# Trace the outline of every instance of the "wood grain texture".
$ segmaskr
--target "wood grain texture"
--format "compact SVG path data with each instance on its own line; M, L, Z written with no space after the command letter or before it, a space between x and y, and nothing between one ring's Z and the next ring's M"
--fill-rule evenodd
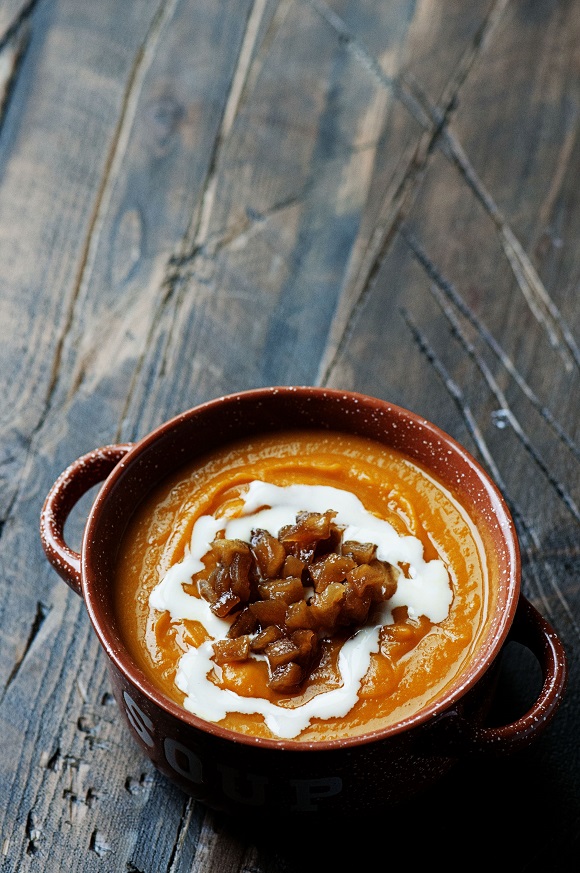
M82 601L64 585L44 559L38 535L39 512L48 489L68 463L96 446L138 438L169 417L213 396L268 384L325 384L384 397L425 415L461 441L490 470L514 513L522 547L524 591L559 632L571 660L568 694L553 724L533 748L507 761L467 761L431 793L389 816L389 851L401 859L410 846L434 847L451 826L475 835L481 865L497 865L499 843L505 869L567 871L577 854L580 829L580 762L578 758L580 595L579 275L580 21L575 3L552 0L357 0L41 0L11 3L0 4L0 544L0 871L272 873L371 866L358 839L321 835L305 860L301 841L242 827L190 800L161 777L136 747L112 699L102 656ZM517 646L507 654L495 715L504 721L522 713L537 690L537 668ZM70 519L66 538L78 549L90 494ZM381 818L370 833L386 832Z

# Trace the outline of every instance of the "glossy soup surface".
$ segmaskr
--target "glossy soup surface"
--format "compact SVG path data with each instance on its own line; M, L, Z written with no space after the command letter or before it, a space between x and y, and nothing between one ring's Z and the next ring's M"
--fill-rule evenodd
M190 711L242 733L307 741L362 734L408 717L438 696L467 665L488 615L489 585L485 551L476 526L453 495L409 458L368 439L319 431L292 431L236 443L197 460L154 491L131 521L120 547L115 606L122 636L135 661L157 688ZM275 524L270 507L276 494L279 512L295 509L341 510L337 518L351 539L369 540L375 532L397 573L397 589L392 599L372 609L363 627L356 625L321 641L320 656L305 680L293 693L275 691L268 686L269 663L261 656L219 664L213 663L211 640L224 638L234 616L217 619L200 593L198 582L207 572L209 544L215 535L248 539L251 528ZM256 489L255 506L244 503Z

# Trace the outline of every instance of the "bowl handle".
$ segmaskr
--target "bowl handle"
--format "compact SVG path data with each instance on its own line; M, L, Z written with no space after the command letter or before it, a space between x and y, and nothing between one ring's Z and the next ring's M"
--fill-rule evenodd
M510 753L526 746L543 730L552 719L559 705L567 683L568 668L566 655L561 641L549 623L521 593L515 617L506 642L515 641L529 649L536 658L541 668L543 683L537 698L528 711L520 718L509 724L500 726L485 726L472 723L469 719L453 711L443 715L437 727L438 738L452 752L480 752L497 754Z
M43 549L51 565L74 592L81 596L81 555L70 548L66 543L64 537L65 522L76 503L93 486L106 479L115 467L134 445L128 443L104 446L82 456L69 465L56 480L46 497L40 516L40 533Z

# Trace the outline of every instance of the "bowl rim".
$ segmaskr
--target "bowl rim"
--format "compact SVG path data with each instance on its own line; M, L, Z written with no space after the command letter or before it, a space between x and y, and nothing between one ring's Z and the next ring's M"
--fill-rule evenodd
M105 652L119 674L147 700L186 727L246 746L302 752L332 750L361 746L396 736L431 722L442 713L447 712L477 684L494 662L508 636L519 601L521 576L521 559L515 524L505 499L491 476L470 452L453 437L424 417L395 403L360 392L306 385L285 385L259 388L225 394L194 406L168 419L135 442L106 478L92 504L84 530L81 547L81 584L82 594L92 625ZM101 517L110 495L132 466L163 437L185 422L234 403L262 403L276 396L284 398L299 396L366 406L409 423L443 445L472 470L479 480L494 512L505 544L508 563L507 582L502 612L492 639L485 638L484 643L466 669L441 695L413 714L391 724L350 737L307 741L296 738L287 739L262 737L243 734L204 719L190 712L160 691L135 662L120 638L110 629L103 598L99 597L95 564L91 552L96 540Z

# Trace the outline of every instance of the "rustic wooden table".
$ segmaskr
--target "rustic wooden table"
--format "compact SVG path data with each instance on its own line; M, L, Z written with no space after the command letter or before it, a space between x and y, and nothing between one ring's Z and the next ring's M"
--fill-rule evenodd
M411 869L448 857L449 840L461 839L446 869L476 869L569 871L580 857L579 654L580 330L580 9L564 0L3 0L0 7L0 359L2 377L0 465L0 871L283 872L380 868L407 859ZM511 506L522 545L524 592L556 629L569 655L567 695L554 720L531 748L501 761L466 760L430 792L363 829L317 829L280 838L234 823L194 802L160 776L136 746L111 696L105 662L82 601L60 580L43 555L38 530L43 498L61 470L84 452L107 443L134 440L175 414L211 397L267 384L319 384L371 393L421 413L462 442L492 474ZM508 719L524 712L538 687L538 668L526 651L516 648L505 657L495 717ZM68 528L69 542L78 546L89 502L81 503Z

